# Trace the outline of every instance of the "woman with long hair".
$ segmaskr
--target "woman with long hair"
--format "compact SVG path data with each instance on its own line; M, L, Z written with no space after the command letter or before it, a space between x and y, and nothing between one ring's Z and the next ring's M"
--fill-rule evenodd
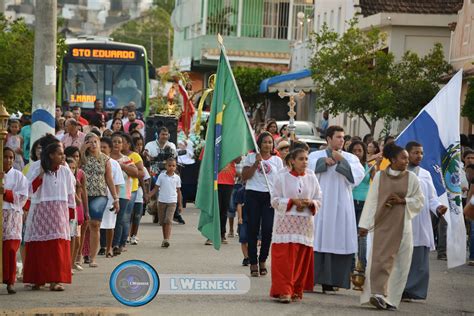
M112 121L111 127L110 130L115 133L116 132L124 132L123 123L122 119L120 118L114 118Z
M56 142L50 144L43 149L41 155L41 167L38 172L28 174L31 196L31 205L27 220L25 233L26 249L26 257L24 271L23 282L33 284L32 289L38 289L46 283L50 283L50 290L55 291L64 291L63 283L71 283L70 225L69 220L74 215L75 201L75 182L74 177L68 167L64 166L64 152L61 144Z
M107 202L107 188L108 188L114 200L113 207L119 210L119 197L114 185L112 175L111 165L109 161L109 157L100 152L100 139L95 133L88 133L85 138L85 142L82 149L82 167L86 176L86 182L88 197L88 207L90 220L89 224L90 234L90 261L89 266L93 268L98 266L95 259L99 249L100 229L100 225Z
M270 203L270 189L267 184L265 177L267 178L271 187L278 172L284 167L281 159L273 154L274 150L274 140L272 135L268 132L264 132L257 138L257 144L259 149L259 153L252 153L247 156L244 162L244 167L242 173L242 180L246 182L246 195L245 206L248 211L248 241L250 268L251 276L256 277L267 274L266 261L268 257L272 236L274 210ZM261 241L260 256L257 255L257 236L261 230Z

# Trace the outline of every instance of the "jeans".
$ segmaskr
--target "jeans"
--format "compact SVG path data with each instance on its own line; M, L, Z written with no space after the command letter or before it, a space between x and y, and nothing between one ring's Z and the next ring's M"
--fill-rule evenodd
M122 199L119 200L120 206L120 210L117 216L112 245L114 247L124 247L128 236L131 222L131 215L133 208L134 203L136 196L136 191L131 194L130 200Z
M132 224L136 226L139 226L143 213L143 203L134 203L132 215Z
M248 242L249 260L252 265L256 264L259 262L265 262L268 257L270 247L272 238L272 233L274 217L274 210L271 206L270 201L270 194L267 192L260 192L247 189L245 199L245 206L247 214L248 224ZM260 254L257 259L257 242L260 229L261 231L261 243Z
M474 220L471 220L470 223L470 242L469 253L470 251L469 258L470 260L474 260Z
M361 263L364 270L365 270L367 263L367 237L362 237L358 236L358 259ZM366 201L360 201L354 200L355 212L356 218L356 222L357 228L360 219L365 202ZM355 266L355 259L353 262L353 269Z
M227 215L230 205L230 201L233 189L233 185L219 184L218 187L218 199L220 212L220 216L221 238L225 238L226 231Z
M89 196L88 199L89 215L91 220L102 221L103 214L105 210L107 203L108 200L106 196L99 196L95 197Z

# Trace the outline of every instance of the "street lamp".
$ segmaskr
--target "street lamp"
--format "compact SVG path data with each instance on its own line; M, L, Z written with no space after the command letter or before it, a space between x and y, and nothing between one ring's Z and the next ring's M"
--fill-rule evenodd
M0 172L3 172L3 146L7 133L9 115L4 106L3 101L0 101ZM0 203L0 280L3 280L3 255L2 257L3 251L3 175L0 179L0 196L1 194Z

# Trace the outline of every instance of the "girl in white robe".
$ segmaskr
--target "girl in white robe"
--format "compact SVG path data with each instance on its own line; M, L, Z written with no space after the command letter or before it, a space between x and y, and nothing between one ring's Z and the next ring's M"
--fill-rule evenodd
M28 198L28 184L26 179L21 172L13 168L16 154L13 149L7 147L3 149L4 160L3 164L4 182L3 207L3 221L2 240L3 246L2 251L3 283L7 284L7 290L9 294L15 294L16 292L13 287L16 280L16 255L20 245L22 232L22 221L23 211L22 209Z
M424 201L424 197L417 177L414 173L407 171L408 163L408 153L402 148L393 143L388 145L384 149L384 157L388 158L391 164L389 168L376 174L366 200L359 224L359 235L364 236L369 231L373 231L373 238L369 255L364 288L361 298L361 304L369 303L379 309L397 309L400 302L402 294L405 287L410 267L413 248L412 218L421 211Z

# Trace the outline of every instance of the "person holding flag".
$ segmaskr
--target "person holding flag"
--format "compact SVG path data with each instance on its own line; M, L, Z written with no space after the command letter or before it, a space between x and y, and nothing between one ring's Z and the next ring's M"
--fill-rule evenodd
M462 166L460 159L461 152L460 139L460 106L462 79L462 68L452 78L438 93L419 113L400 135L396 139L397 145L405 147L412 140L424 145L424 157L419 166L430 172L437 195L443 205L448 206L448 211L443 216L447 223L446 247L447 251L447 263L448 269L465 264L467 255L466 250L466 231L462 207L461 194L460 173Z
M240 95L224 48L222 38L218 37L221 48L221 52L217 72L215 87L208 124L205 148L200 170L196 200L196 205L201 211L199 220L198 229L204 237L211 240L215 249L219 251L221 243L220 213L218 199L218 173L237 157L243 156L257 147L255 143Z
M429 251L435 249L433 232L430 211L437 216L444 215L448 208L441 204L436 193L430 173L425 169L420 166L423 156L423 145L413 141L407 144L405 148L409 155L409 163L408 170L416 174L420 182L421 189L424 196L424 203L423 208L419 215L415 216L412 221L413 237L413 252L411 266L404 292L402 298L407 301L413 299L426 299L428 290L429 276Z

